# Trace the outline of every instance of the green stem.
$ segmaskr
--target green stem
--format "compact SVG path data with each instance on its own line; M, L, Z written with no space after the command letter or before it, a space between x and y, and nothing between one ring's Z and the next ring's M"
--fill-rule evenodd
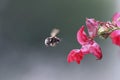
M120 28L119 27L115 27L111 30L113 31L116 30L120 30Z

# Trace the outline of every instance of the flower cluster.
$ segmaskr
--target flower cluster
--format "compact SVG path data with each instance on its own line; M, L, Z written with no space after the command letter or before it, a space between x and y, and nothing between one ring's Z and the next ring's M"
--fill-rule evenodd
M88 19L87 17L86 21L86 25L88 30L89 35L86 34L84 30L85 27L83 26L78 30L77 35L77 39L78 43L82 45L83 46L79 49L75 49L71 50L69 54L68 55L67 59L68 63L75 61L79 64L80 64L80 62L86 54L93 54L96 58L98 60L102 59L102 53L101 49L99 45L94 39L96 37L102 37L100 38L105 39L109 37L110 37L113 43L114 44L120 46L120 13L115 13L112 18L112 21L106 22L98 21L93 18Z

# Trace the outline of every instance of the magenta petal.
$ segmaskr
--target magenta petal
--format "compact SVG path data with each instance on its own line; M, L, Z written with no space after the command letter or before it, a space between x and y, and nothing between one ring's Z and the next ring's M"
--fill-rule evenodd
M112 18L113 23L117 25L119 28L120 26L120 12L118 12L114 14Z
M120 46L120 30L117 30L113 31L110 35L111 40L112 39L113 44L115 44L119 46Z
M77 35L77 41L82 45L84 45L88 40L88 38L85 32L84 31L84 26L83 26L78 30Z
M95 55L98 60L102 59L102 52L100 46L95 42L91 45L91 49L90 47L91 51L91 54L92 52L94 56Z
M93 18L89 19L87 17L86 22L86 23L88 30L89 36L93 38L94 37L97 35L98 25L98 21L97 21L94 19Z
M85 54L89 54L90 52L90 46L92 45L87 44L85 45L83 45L80 50L81 50L81 51L85 56Z
M102 57L102 52L100 46L94 41L89 41L91 42L82 46L81 51L84 55L86 54L90 54L91 53L95 56L96 56L97 59L101 59Z
M82 52L78 49L74 49L71 51L70 52L68 55L67 59L68 63L75 61L79 64L81 63L79 62L83 59L83 55Z

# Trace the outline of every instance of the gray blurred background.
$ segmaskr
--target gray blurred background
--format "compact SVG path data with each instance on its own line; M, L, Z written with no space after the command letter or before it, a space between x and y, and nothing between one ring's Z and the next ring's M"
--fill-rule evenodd
M75 63L68 64L66 60L66 58L69 52L73 49L78 49L82 46L78 44L78 43L76 39L76 33L79 28L83 25L85 25L85 19L88 18L94 18L98 20L104 21L111 20L112 15L116 12L120 11L120 1L118 0L0 0L0 80L120 80L120 47L113 45L110 39L103 40L99 39L95 39L100 45L102 49L103 53L103 59L99 61L92 55L86 55L82 61L80 65L79 65ZM50 36L50 33L53 28L57 28L60 29L60 34L58 35L62 40L60 44L55 47L47 47L44 45L44 41L46 37Z

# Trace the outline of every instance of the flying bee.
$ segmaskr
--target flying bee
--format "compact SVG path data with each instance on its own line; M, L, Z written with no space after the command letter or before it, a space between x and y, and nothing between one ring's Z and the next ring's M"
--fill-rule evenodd
M45 40L45 44L46 46L50 46L53 47L57 45L55 44L57 44L62 40L56 36L60 31L58 30L60 29L53 29L50 35L52 36L46 38Z

